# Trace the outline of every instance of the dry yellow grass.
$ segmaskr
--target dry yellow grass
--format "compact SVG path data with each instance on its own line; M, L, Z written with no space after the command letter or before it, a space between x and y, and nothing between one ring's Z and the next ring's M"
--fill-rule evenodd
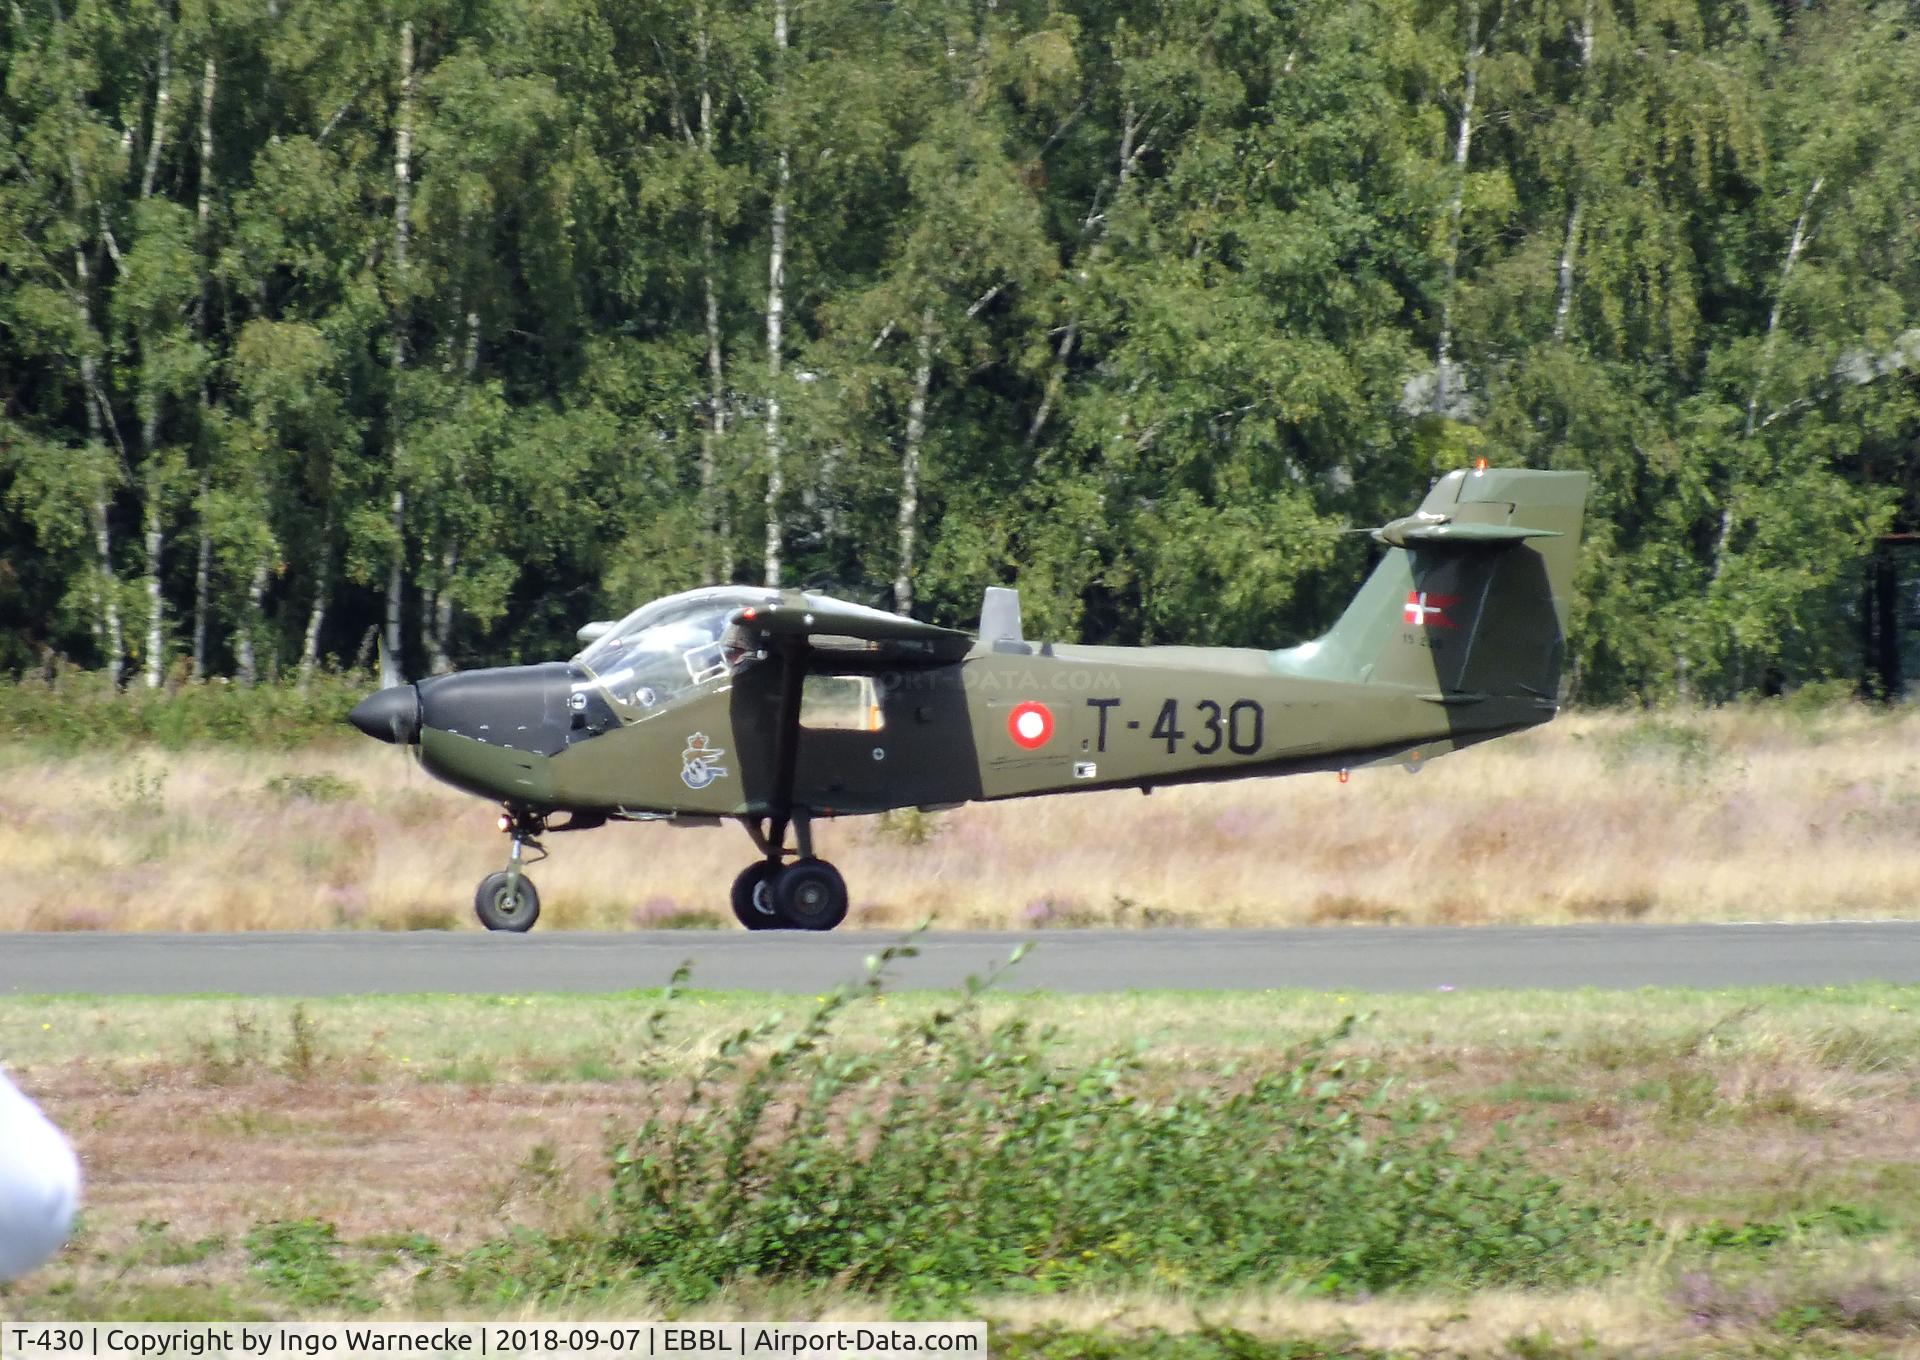
M1700 713L1579 715L1435 762L1413 779L1394 769L1357 771L1347 785L1328 774L1140 794L1113 792L969 807L929 818L920 845L868 818L822 825L819 851L839 863L853 890L852 926L896 928L930 916L939 927L1141 924L1281 925L1348 922L1452 923L1913 917L1920 889L1920 713L1835 709L1802 713L1776 706ZM345 743L288 753L216 750L49 756L21 746L0 748L0 853L15 879L3 925L19 929L221 930L470 926L473 884L505 861L490 806L440 785L395 751ZM544 900L543 929L727 923L726 884L752 852L739 832L642 825L550 838L553 858L534 873ZM339 780L334 801L317 801L275 783L290 776Z

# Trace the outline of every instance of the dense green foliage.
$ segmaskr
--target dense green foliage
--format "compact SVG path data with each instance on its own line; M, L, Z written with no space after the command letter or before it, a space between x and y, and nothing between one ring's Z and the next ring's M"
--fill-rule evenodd
M316 674L304 686L290 682L240 687L221 679L169 689L117 691L104 674L63 671L51 680L32 678L0 685L0 740L69 752L146 744L172 750L213 742L289 748L317 741L348 739L357 735L345 725L345 715L366 693L371 681L366 675Z
M1473 458L1592 469L1597 481L1572 653L1580 696L1724 695L1848 670L1870 541L1906 510L1920 450L1920 37L1900 0L1704 5L1678 0L1348 0L1332 5L939 0L789 2L29 0L0 18L0 667L28 669L52 652L158 684L172 667L242 677L371 659L377 631L407 670L564 653L578 624L706 579L821 581L946 622L970 622L983 583L1018 581L1036 632L1092 639L1281 643L1327 624L1364 562L1364 541L1336 531L1407 509L1434 471Z
M365 1271L342 1259L338 1250L340 1243L335 1225L319 1219L263 1223L248 1234L244 1244L255 1274L268 1289L295 1306L335 1308L353 1312L370 1312L379 1305L359 1289L366 1285Z

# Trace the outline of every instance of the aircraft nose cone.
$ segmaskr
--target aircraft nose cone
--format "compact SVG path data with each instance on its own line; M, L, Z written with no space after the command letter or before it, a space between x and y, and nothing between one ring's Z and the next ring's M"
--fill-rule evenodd
M420 708L418 692L411 683L383 689L361 701L348 715L348 721L365 735L396 744L412 744L418 740L420 728Z

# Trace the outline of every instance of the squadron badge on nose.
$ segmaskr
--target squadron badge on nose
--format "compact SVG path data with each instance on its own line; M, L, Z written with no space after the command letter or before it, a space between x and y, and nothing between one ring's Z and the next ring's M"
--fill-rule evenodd
M728 770L718 764L718 758L724 754L723 749L709 746L705 733L696 732L690 736L683 754L682 780L690 789L703 789L728 774Z

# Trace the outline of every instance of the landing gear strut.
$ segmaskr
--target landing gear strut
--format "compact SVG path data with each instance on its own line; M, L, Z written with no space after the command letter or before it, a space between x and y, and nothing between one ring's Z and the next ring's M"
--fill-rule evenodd
M479 883L475 898L475 911L482 924L490 931L524 932L532 928L540 915L540 901L531 879L524 874L525 850L532 849L537 856L533 863L545 858L547 853L536 837L546 830L545 818L540 813L510 808L499 819L499 828L510 836L509 868L489 875Z
M808 814L797 810L790 818L775 816L764 826L757 820L745 820L745 826L764 858L748 866L734 881L731 898L735 917L749 930L780 929L828 931L840 924L848 913L848 895L844 879L829 862L814 857ZM790 820L797 847L790 851L784 846ZM785 862L789 854L796 856L791 863Z

